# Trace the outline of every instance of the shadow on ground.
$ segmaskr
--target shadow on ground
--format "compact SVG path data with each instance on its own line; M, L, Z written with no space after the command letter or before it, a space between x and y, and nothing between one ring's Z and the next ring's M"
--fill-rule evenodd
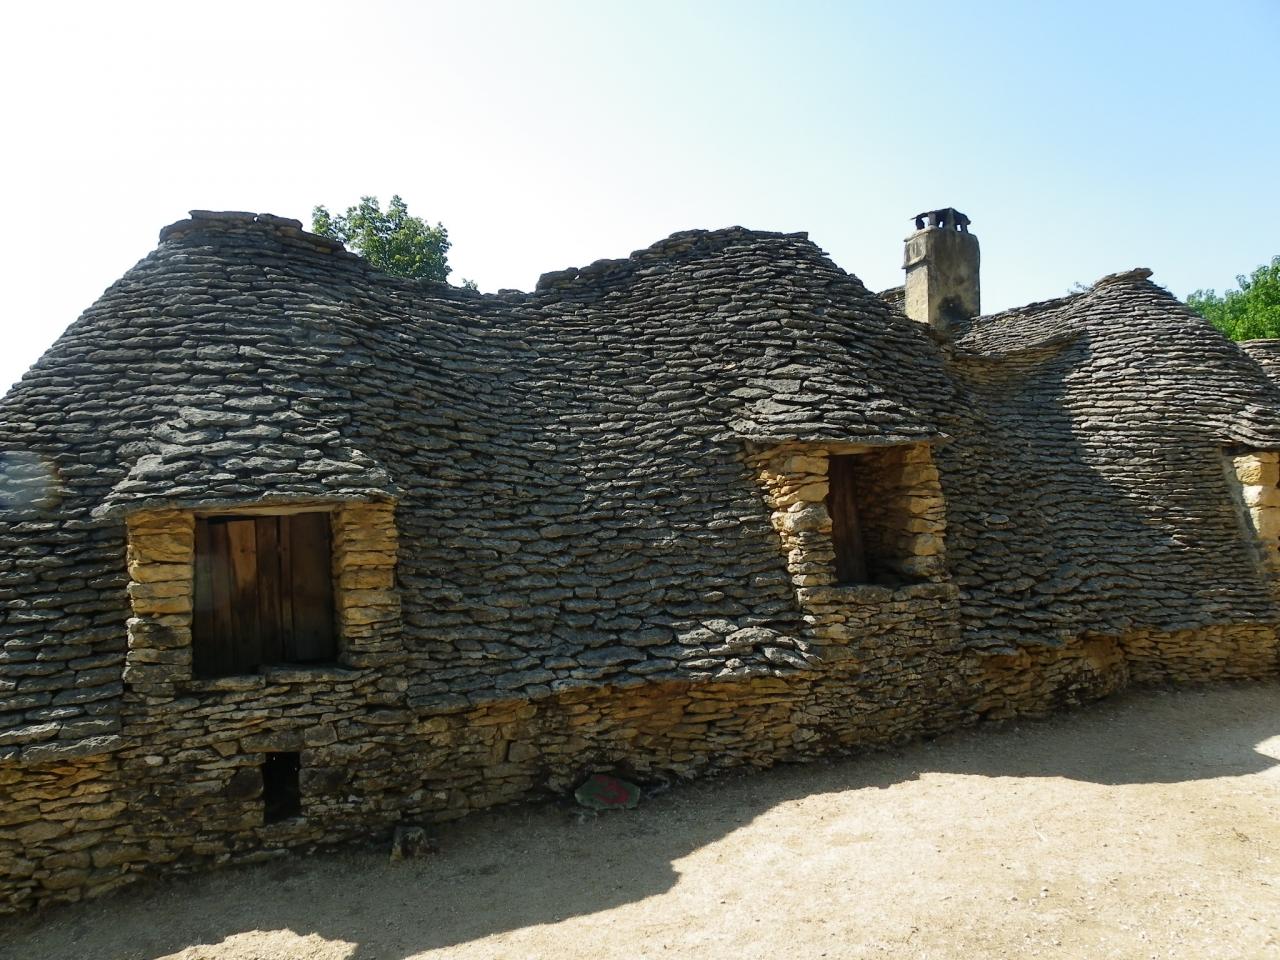
M591 817L566 806L529 806L493 812L438 828L440 852L424 862L388 865L384 849L297 858L195 878L136 886L105 901L56 910L22 921L0 940L0 958L135 958L151 960L255 930L287 930L328 940L313 956L346 960L388 960L631 903L669 891L680 877L673 863L786 802L825 793L885 788L933 774L996 778L1060 778L1117 786L1248 776L1278 766L1278 759L1256 749L1280 733L1280 685L1265 682L1183 691L1129 693L1071 715L963 733L897 751L687 784L650 799L636 811ZM184 956L205 956L197 948Z

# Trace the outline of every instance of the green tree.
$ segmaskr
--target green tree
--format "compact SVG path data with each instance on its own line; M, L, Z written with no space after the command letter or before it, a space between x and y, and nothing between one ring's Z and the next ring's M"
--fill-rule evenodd
M438 222L433 228L418 217L408 214L407 204L397 194L391 198L388 210L383 212L375 196L362 197L358 206L350 206L343 215L333 215L321 204L312 210L312 231L319 235L338 240L363 256L376 268L384 273L407 278L446 282L450 270L446 257L451 245L445 227Z
M1197 290L1188 296L1187 304L1230 338L1238 341L1255 339L1280 338L1280 256L1274 256L1269 264L1260 265L1250 276L1237 276L1238 290L1228 290L1221 296L1213 290Z

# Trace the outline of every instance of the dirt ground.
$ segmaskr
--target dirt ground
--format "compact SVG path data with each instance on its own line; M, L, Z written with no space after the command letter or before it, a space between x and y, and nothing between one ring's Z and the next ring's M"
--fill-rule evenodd
M126 890L110 898L11 923L0 939L0 957L16 960L167 958L186 960L401 960L405 958L833 958L1280 958L1280 683L1129 694L1046 721L981 729L893 752L683 785L647 800L636 811L584 816L567 806L531 806L497 812L438 829L440 851L428 860L389 865L384 849L295 859Z

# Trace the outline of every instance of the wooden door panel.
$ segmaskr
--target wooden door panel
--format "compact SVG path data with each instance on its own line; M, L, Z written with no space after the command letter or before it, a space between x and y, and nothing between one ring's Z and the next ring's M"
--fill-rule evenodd
M235 672L232 645L232 594L230 579L229 543L225 523L203 520L197 520L195 534L195 550L193 630L193 672L200 677L228 675Z
M226 520L224 525L228 542L229 578L231 589L231 644L236 674L254 672L262 662L263 632L260 624L257 598L258 592L257 522L253 519Z
M334 621L329 514L308 513L284 516L222 517L196 519L195 591L192 623L194 675L204 677L255 673L263 664L332 661L337 655Z
M281 593L282 567L279 546L281 518L268 516L255 518L256 552L258 560L256 592L260 658L261 663L282 662L285 657L285 632L282 627L282 598ZM245 597L245 603L254 598Z
M290 537L292 596L292 628L287 653L288 660L304 662L333 660L336 654L333 626L333 604L329 518L327 514L297 514L289 519Z

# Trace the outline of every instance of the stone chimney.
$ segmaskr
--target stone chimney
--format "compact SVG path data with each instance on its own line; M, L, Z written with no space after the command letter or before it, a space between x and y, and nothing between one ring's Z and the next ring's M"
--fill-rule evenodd
M969 218L952 207L918 214L915 218L915 231L906 240L904 266L906 272L904 310L909 318L927 324L945 335L956 322L977 316L980 312L979 273L980 257L978 239L968 231Z

